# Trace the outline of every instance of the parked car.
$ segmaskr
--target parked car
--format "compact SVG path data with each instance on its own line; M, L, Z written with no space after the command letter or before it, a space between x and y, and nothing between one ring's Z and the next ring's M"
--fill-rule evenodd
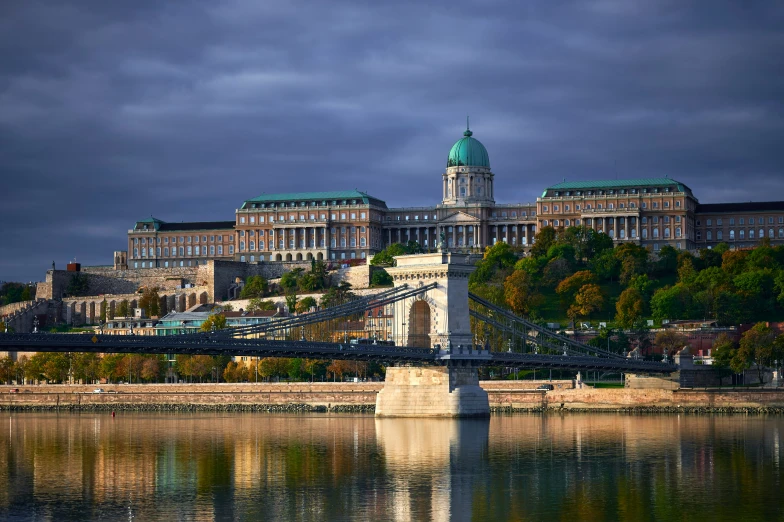
M101 388L97 388L93 390L93 393L104 393L104 390Z
M542 384L535 389L537 390L541 390L550 391L554 390L554 386L551 384Z
M14 388L10 389L9 393L19 393L20 390L17 388Z

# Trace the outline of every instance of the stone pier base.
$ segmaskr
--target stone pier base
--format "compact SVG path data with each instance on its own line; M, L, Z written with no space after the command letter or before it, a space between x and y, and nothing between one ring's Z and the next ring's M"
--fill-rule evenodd
M489 417L489 407L488 394L479 385L477 370L473 368L448 367L443 366L430 367L388 367L384 386L377 396L375 413L377 417Z

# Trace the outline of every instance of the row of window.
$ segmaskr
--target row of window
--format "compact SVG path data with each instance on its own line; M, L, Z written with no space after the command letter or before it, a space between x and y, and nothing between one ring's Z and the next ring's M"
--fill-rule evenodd
M627 208L633 209L636 208L636 204L632 202L633 203L628 203L628 207L623 203L618 204L619 209ZM552 205L552 212L559 212L560 209L559 205ZM571 210L570 205L564 204L563 212L567 212ZM670 208L670 201L663 201L663 208ZM659 202L652 202L652 209L659 209ZM607 203L607 209L615 209L615 203ZM640 207L643 209L648 209L647 202L641 202ZM548 205L543 205L542 209L545 213L550 211ZM585 205L585 210L591 210L593 205L589 203ZM600 210L604 209L603 204L600 203L596 205L596 209ZM675 201L675 208L681 208L681 201ZM581 204L575 204L575 211L581 211Z
M746 239L746 232L743 228L738 231L738 239ZM751 228L748 232L748 239L755 239L755 230ZM706 231L706 240L710 241L713 240L713 231ZM778 228L778 239L784 239L784 228ZM729 230L729 240L736 240L735 230ZM774 229L768 229L768 238L773 239L777 237L774 234ZM719 230L716 233L716 240L723 240L723 231ZM765 236L765 229L759 229L759 233L758 238L763 239ZM696 231L696 239L701 241L701 231Z
M202 249L200 246L174 247L170 248L168 247L160 248L162 247L136 248L133 249L133 258L137 259L141 257L176 257L193 256L208 255L212 256L217 255L223 255L223 245L209 245L209 253L206 244ZM228 254L234 254L234 245L228 245Z
M316 242L312 239L308 241L300 238L299 242L291 238L288 242L288 248L293 249L298 248L302 249L307 248L315 248ZM265 250L265 240L254 241L252 240L247 242L247 251L255 251L258 244L258 250ZM357 247L357 239L352 237L347 243L347 238L340 238L340 247ZM282 250L286 248L286 241L282 239L277 242L278 248ZM360 247L366 247L367 243L366 238L362 237L358 242ZM337 239L333 237L330 241L330 248L337 248ZM240 241L240 251L246 251L246 241ZM274 240L270 240L267 244L270 249L275 249L275 244ZM319 247L322 248L325 246L325 239L319 240Z
M756 218L756 224L761 225L765 225L765 217ZM755 217L748 217L748 225L755 225ZM723 222L722 218L718 218L715 220L717 226L721 226ZM738 225L745 225L745 218L738 218ZM784 216L778 216L778 224L784 224ZM767 219L768 224L774 224L774 217L770 216ZM712 226L712 219L706 219L706 226ZM735 225L735 218L729 218L729 225ZM700 227L700 222L698 219L696 223Z
M170 237L151 237L149 238L143 237L141 238L134 238L133 243L134 245L143 244L141 245L152 244L169 244ZM200 236L189 236L171 237L171 243L194 243L199 243L201 238L201 242L205 243L208 242L208 236ZM220 235L216 236L212 234L209 238L209 242L223 242L224 236ZM233 241L233 236L228 236L228 241Z
M651 192L652 193L659 193L660 190L666 193L671 192L671 187L653 188L632 188L628 189L628 193L633 194L637 194L638 192L645 193ZM620 194L627 194L627 189L609 189L607 190L589 190L585 191L585 195L593 195L595 191L599 195L609 194L607 195ZM579 196L583 195L583 191L575 191L573 195ZM572 191L565 191L563 195L568 196L572 195ZM554 196L558 197L562 195L560 191L555 191Z
M340 215L340 220L344 220L349 219L353 220L357 219L358 214L360 219L367 219L367 212L363 211L358 213L354 212L330 213L330 219L334 221L338 219L338 215ZM264 223L266 218L270 224L276 222L276 216L250 215L247 218L247 222L251 224L260 223ZM287 220L291 222L302 221L316 221L316 214L311 213L309 214L298 214L300 215L290 214ZM242 215L239 218L239 224L245 224L246 222L246 216ZM327 213L319 213L319 220L326 220ZM286 216L278 216L278 222L286 222Z

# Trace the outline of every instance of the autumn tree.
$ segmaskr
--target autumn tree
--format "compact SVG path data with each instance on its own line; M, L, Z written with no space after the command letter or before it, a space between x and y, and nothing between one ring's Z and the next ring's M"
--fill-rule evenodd
M567 316L572 320L576 320L581 317L587 317L593 313L601 311L604 303L604 296L599 286L595 284L587 284L582 286L576 294L573 303L567 311Z
M534 306L540 302L540 296L536 293L532 283L530 274L521 270L516 270L504 280L504 300L515 313L519 315L528 315Z
M631 328L635 326L644 313L644 303L643 296L637 288L633 287L629 287L622 292L616 304L616 321L624 328Z
M349 361L341 360L333 360L326 369L328 374L333 376L333 379L343 380L343 375L351 371L351 364Z
M207 319L200 325L200 330L204 332L208 332L214 330L218 330L227 328L227 321L225 315L218 313L209 315Z
M565 308L573 301L576 294L585 284L596 283L596 276L590 270L583 270L575 273L561 281L556 288L556 292L560 297L562 306Z

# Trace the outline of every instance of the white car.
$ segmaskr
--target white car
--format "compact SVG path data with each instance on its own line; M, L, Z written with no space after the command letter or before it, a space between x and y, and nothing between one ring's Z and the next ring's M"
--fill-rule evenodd
M97 388L93 390L93 393L104 393L104 390L101 388Z

